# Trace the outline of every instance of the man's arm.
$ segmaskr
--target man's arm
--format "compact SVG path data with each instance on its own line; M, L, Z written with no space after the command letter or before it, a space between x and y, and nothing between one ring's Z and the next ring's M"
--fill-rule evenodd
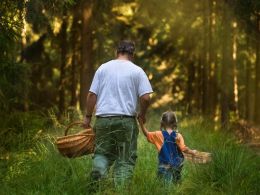
M145 94L140 97L140 113L138 114L138 118L141 118L144 124L146 121L146 116L145 118L147 110L150 104L150 94L148 93L149 94Z
M138 118L139 123L142 131L145 136L147 137L148 132L149 133L147 129L145 127L141 118Z
M86 114L84 118L84 123L83 127L85 128L89 128L90 126L91 119L94 108L96 104L97 99L97 95L95 93L89 92L87 97L86 106Z

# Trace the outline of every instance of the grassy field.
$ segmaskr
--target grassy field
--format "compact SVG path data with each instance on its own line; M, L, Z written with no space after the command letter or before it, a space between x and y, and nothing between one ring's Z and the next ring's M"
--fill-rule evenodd
M139 134L138 151L138 159L132 183L125 189L118 191L114 188L111 176L103 182L96 194L251 194L260 194L260 189L259 185L260 177L260 157L249 149L236 143L236 141L230 134L215 130L213 123L207 122L201 118L184 119L180 123L180 130L184 136L187 145L191 148L199 150L212 152L213 156L213 161L208 164L199 165L186 161L182 174L182 184L166 186L156 179L157 153L155 147L147 142L143 135ZM73 159L68 159L61 156L57 151L53 143L56 135L61 135L64 128L54 117L50 120L49 118L31 114L18 114L14 116L5 117L1 117L1 134L0 179L0 194L90 194L90 184L89 175L91 168L91 155ZM153 130L158 129L159 123L159 116L156 114L151 114L147 126Z

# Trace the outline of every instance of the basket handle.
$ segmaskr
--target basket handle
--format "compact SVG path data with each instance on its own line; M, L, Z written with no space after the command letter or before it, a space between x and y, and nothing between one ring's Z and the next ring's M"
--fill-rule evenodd
M85 124L81 121L75 121L77 122L70 123L66 128L64 133L65 137L67 135L70 128L76 125L80 125Z

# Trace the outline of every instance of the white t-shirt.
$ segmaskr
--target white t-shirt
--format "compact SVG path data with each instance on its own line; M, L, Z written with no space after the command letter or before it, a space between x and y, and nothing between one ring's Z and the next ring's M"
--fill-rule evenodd
M144 94L153 92L151 85L145 73L141 68L130 61L126 60L112 60L106 63L101 65L97 70L95 74L89 91L94 93L97 95L96 116L106 116L127 115L132 116L136 115L137 109L138 98Z

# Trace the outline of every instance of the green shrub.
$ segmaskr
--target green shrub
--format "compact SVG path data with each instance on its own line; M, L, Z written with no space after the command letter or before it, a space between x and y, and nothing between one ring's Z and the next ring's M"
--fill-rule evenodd
M5 60L7 61L0 61L0 76L1 74L0 81L0 110L8 112L16 108L22 108L25 100L26 94L28 93L28 89L30 84L29 77L29 68L28 64L18 63L11 61Z
M8 114L9 115L2 113L0 115L0 134L1 150L6 151L17 151L25 149L32 147L37 140L37 139L41 137L43 132L46 125L46 118L45 118L37 113L31 112L26 113L22 112L14 112L16 113Z

